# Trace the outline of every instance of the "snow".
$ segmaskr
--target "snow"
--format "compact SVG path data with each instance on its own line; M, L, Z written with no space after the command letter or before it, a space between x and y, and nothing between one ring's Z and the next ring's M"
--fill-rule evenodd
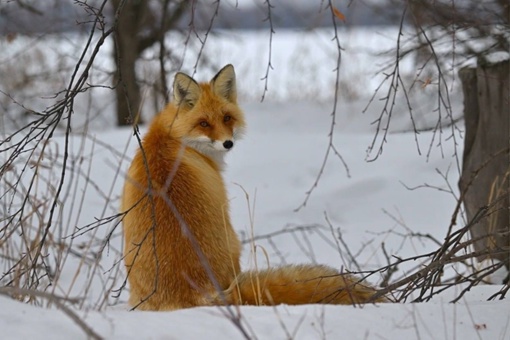
M487 61L490 63L497 63L505 61L510 59L510 53L509 53L505 51L497 51L499 52L494 52L487 56Z
M336 339L340 338L353 339L487 339L506 339L510 331L510 301L505 300L497 303L480 301L465 301L450 305L444 301L419 304L403 304L369 305L359 307L319 305L263 307L246 306L234 311L234 315L241 320L241 324L249 336L260 339ZM243 339L242 332L226 317L224 308L202 307L171 312L132 312L120 310L81 313L84 321L93 327L94 331L108 339L204 339ZM4 297L0 297L0 320L2 320L2 334L5 339L26 339L46 337L53 339L86 339L85 334L62 312L54 309L46 310L18 302ZM475 292L484 293L486 287L476 287Z
M353 91L349 97L343 94L335 112L334 145L347 165L347 170L336 155L331 154L316 188L311 193L305 206L301 207L317 177L328 146L333 107L331 83L334 79L335 51L330 32L320 31L305 33L282 32L274 35L273 56L274 69L270 73L268 98L259 102L264 86L263 77L269 49L267 32L224 34L210 41L204 54L217 56L217 64L232 62L236 65L242 102L248 125L246 137L236 145L227 157L227 168L224 175L231 199L232 223L244 241L252 233L262 236L281 231L289 231L255 242L268 252L270 264L312 262L350 269L374 269L386 264L381 243L389 254L406 258L436 249L437 245L427 239L409 237L410 232L428 233L440 241L444 238L455 208L459 173L457 156L462 154L461 131L447 129L439 137L431 131L421 132L415 141L405 103L397 107L382 154L374 161L375 153L366 152L374 137L373 121L378 117L383 104L377 100L365 114L361 113L381 78L373 76L381 63L375 53L391 47L391 41L382 38L395 36L392 29L371 33L361 29L349 33L343 32L340 38L344 48L341 74L342 86ZM69 257L62 263L62 271L48 291L61 296L78 297L82 302L68 307L98 334L108 339L243 339L242 333L231 319L238 318L249 337L261 339L361 339L408 339L507 339L510 335L509 300L486 301L501 285L474 286L457 304L448 303L460 292L461 287L449 290L426 303L394 303L360 306L329 306L323 305L260 307L204 307L168 312L128 311L126 289L122 289L118 298L114 298L125 277L120 254L122 236L114 221L85 232L75 230L117 212L124 174L137 144L130 129L99 128L100 122L85 132L78 130L72 135L69 173L80 170L83 175L70 180L68 193L62 199L61 236L73 249L83 252L87 257ZM34 306L0 295L0 325L2 337L9 339L35 338L86 339L86 335L65 312L41 299ZM433 97L435 90L429 84L412 95L421 127L437 120ZM55 162L49 155L63 155L64 138L56 135L41 161L40 175L54 171ZM245 244L242 261L243 269L267 265L260 251L255 257ZM97 100L89 101L89 110L106 110L113 101L112 92L104 92ZM461 96L455 89L452 93L452 113L461 115ZM182 68L192 74L196 56L184 54L187 62ZM113 235L103 252L89 260L93 253L104 246L104 238L111 230ZM339 250L334 240L339 231L349 248ZM197 68L197 77L202 80L212 76L213 70ZM446 189L451 185L453 193L426 188L408 190L425 184ZM105 69L111 68L105 52L97 64ZM401 266L398 276L404 276L415 264ZM67 54L73 53L68 41L62 41ZM348 251L356 255L357 267L347 256ZM402 66L412 76L412 62ZM376 285L381 277L370 277L369 281ZM150 68L150 61L139 68ZM377 139L375 151L382 142ZM83 194L84 204L79 203Z

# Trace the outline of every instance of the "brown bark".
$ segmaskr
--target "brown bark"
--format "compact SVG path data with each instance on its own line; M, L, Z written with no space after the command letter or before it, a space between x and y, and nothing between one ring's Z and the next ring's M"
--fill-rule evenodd
M460 191L464 192L463 201L469 223L482 207L489 207L488 215L470 229L472 239L479 239L474 245L476 251L487 249L493 250L491 257L505 262L506 266L510 269L510 216L509 211L510 199L510 155L509 151L510 143L510 66L509 60L493 64L463 69L458 73L462 81L464 97L464 111L466 130L462 173L459 183Z
M114 52L114 57L116 61L117 71L114 76L114 80L116 96L117 126L121 126L142 123L143 121L141 117L140 106L141 101L140 96L140 90L136 76L136 62L138 56L130 46L137 43L132 39L125 39L125 42L116 42L117 47ZM123 37L117 37L116 40L123 40Z
M139 42L140 44L140 31L149 12L148 5L148 0L134 1L126 1L122 9L118 10L122 0L112 0L112 4L116 13L118 12L118 18L117 29L114 35L114 58L116 65L117 71L114 76L114 84L116 91L117 122L119 126L128 125L135 123L141 123L140 108L141 99L140 96L140 89L137 81L136 72L136 62L140 55Z

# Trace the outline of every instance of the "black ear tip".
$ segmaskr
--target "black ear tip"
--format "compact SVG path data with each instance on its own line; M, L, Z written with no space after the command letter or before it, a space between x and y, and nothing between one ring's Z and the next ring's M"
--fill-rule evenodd
M225 71L229 71L229 69L232 73L232 77L233 75L235 78L235 73L234 68L232 64L228 64L222 68L212 79L211 82L213 83L221 76L226 74Z
M175 82L180 78L188 78L189 76L182 72L177 72L174 77L174 82Z
M220 71L220 72L225 70L232 69L230 70L234 71L234 66L232 64L228 64L224 66Z

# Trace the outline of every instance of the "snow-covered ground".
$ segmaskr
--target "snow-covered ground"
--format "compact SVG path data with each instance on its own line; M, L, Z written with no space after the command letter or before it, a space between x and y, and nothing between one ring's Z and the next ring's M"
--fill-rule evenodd
M369 305L357 308L350 306L313 305L301 306L256 307L246 306L234 311L234 315L238 317L246 333L253 339L442 339L497 339L501 340L508 339L510 328L509 312L510 304L508 300L495 303L483 301L488 287L478 287L472 291L472 297L456 304L450 304L445 301L432 302L420 304L403 304ZM83 318L96 332L108 339L243 339L243 334L225 315L225 309L200 307L192 309L169 312L131 312L123 310L110 310L103 312L87 312ZM58 310L47 310L20 303L4 297L0 297L0 314L3 339L86 339L85 335L68 317Z
M332 119L336 53L331 31L301 32L276 32L272 48L274 70L270 70L268 97L261 104L268 53L268 32L228 33L211 36L204 52L219 65L229 62L236 66L239 89L248 124L248 133L227 157L228 165L224 175L230 193L233 224L244 241L252 233L262 238L255 242L266 250L271 264L313 262L355 270L377 268L386 264L382 246L388 254L403 257L421 254L438 248L429 238L411 237L410 232L428 234L441 241L445 236L455 207L459 172L456 155L462 155L461 133L446 129L441 137L430 131L415 136L402 97L392 118L392 125L381 155L372 162L382 138L376 140L374 152L366 153L376 133L371 122L378 117L384 103L376 100L366 113L361 113L382 77L373 76L383 58L374 54L389 47L397 31L388 29L372 33L365 31L342 32L339 37L343 47L340 88L344 90L335 111L334 145L347 165L347 169L336 155L331 154L318 184L302 206L319 173L328 145ZM48 291L60 296L81 298L80 303L68 306L96 333L108 339L236 339L244 336L231 319L238 318L244 331L252 338L265 339L506 339L510 337L510 301L486 301L500 286L480 286L472 289L456 304L449 303L461 288L452 289L426 303L355 306L296 306L224 308L206 307L170 312L150 312L128 311L126 288L116 297L125 276L120 258L122 239L120 227L115 228L115 221L93 228L76 230L116 213L124 174L137 144L130 129L99 128L100 124L92 124L88 131L72 135L69 175L62 200L60 237L84 257L70 255L60 262L62 270ZM37 338L72 339L88 338L85 332L65 313L54 305L47 309L43 297L36 307L0 295L0 330L5 339ZM435 87L417 87L412 97L417 123L424 127L437 120ZM112 116L113 92L97 89L102 94L92 100L86 94L75 115L96 110ZM48 145L39 167L41 173L54 171L55 157L62 157L65 139L57 135ZM452 113L458 117L462 110L460 94L454 90L451 95ZM242 264L245 269L252 267L255 260L246 244ZM196 78L207 80L216 70L198 67ZM183 53L186 58L185 71L192 73L196 56ZM454 194L430 188L408 190L424 184L445 189L451 184ZM98 68L111 68L106 51L98 61ZM259 267L266 265L266 258L260 254L256 258ZM334 241L340 231L347 247ZM57 39L53 42L59 46L74 43ZM412 76L412 62L402 66ZM409 266L402 266L397 275L404 276ZM348 257L349 252L356 255L356 265ZM114 230L104 250L106 235ZM370 281L376 285L380 277L371 277ZM107 81L96 75L95 82ZM111 120L102 116L100 122ZM33 105L44 105L36 100Z

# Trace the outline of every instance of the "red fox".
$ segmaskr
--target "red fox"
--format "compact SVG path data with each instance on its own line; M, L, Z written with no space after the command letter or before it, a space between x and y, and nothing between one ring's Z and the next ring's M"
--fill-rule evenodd
M288 266L262 271L240 272L241 244L230 222L228 198L221 171L224 167L224 157L241 137L245 128L244 115L237 103L236 81L234 67L228 64L216 74L209 83L199 83L183 73L177 73L173 85L173 101L154 118L128 171L122 199L124 240L124 257L130 288L129 304L134 308L145 310L171 310L196 306L223 304L245 304L260 305L321 303L348 304L369 302L376 292L373 288L362 285L357 278L325 266L303 265ZM375 301L386 301L381 297Z

